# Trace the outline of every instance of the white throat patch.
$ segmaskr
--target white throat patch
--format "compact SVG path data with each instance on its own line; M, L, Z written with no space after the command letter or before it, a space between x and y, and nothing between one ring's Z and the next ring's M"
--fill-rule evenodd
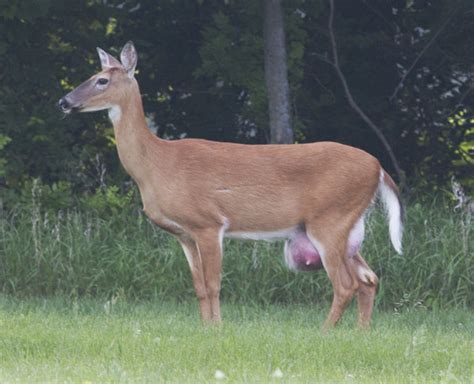
M113 122L111 123L116 123L120 120L121 116L121 110L119 106L115 105L108 109L108 113L109 119Z

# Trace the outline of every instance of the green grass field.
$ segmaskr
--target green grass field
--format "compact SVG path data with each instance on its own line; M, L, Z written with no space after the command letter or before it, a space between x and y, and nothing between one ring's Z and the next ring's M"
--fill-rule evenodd
M354 309L349 310L336 330L324 335L320 330L332 296L331 284L324 272L295 274L284 266L282 243L226 241L221 295L223 303L224 325L212 329L201 325L188 265L178 243L148 221L137 206L102 215L93 210L50 211L37 204L0 212L0 382L101 383L105 382L250 383L262 382L409 383L474 383L474 260L470 221L458 211L454 211L450 202L433 200L430 204L408 204L403 255L397 255L390 246L385 216L377 209L369 216L362 254L380 278L372 331L356 331ZM215 378L217 370L223 378Z
M474 353L474 313L468 310L430 311L424 309L408 310L397 313L376 311L371 332L354 330L354 313L350 310L339 327L325 335L319 330L328 308L306 305L292 306L223 304L224 323L218 327L203 327L199 320L197 306L193 300L178 304L154 300L149 302L129 302L121 298L111 301L92 299L69 300L63 297L19 300L3 295L0 299L0 382L55 382L92 383L115 382L175 382L179 383L224 382L248 383L265 382L411 383L416 382L466 383L473 381ZM215 379L217 369L226 376L221 379Z

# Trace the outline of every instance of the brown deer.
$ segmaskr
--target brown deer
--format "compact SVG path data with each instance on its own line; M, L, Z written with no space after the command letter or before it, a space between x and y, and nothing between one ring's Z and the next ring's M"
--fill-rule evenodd
M102 70L61 99L58 104L64 113L107 110L114 129L119 157L125 169L138 185L146 215L156 224L176 237L182 247L190 267L196 294L199 300L202 320L206 323L220 322L221 318L219 297L221 282L223 237L260 240L285 239L285 259L289 267L298 270L314 270L324 267L333 286L333 302L324 328L335 325L351 298L356 295L358 303L359 325L364 328L369 325L378 278L359 253L364 234L364 216L376 196L380 195L388 211L391 242L397 252L401 253L402 223L402 207L396 185L373 156L353 147L330 142L286 145L247 145L192 139L173 141L162 140L150 132L146 123L139 87L134 75L138 55L131 41L123 47L119 61L98 47Z

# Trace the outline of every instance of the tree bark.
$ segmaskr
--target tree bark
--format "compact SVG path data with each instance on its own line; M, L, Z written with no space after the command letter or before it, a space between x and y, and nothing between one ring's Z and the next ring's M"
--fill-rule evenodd
M269 108L270 138L271 143L284 144L293 143L293 130L291 124L291 119L289 93L289 86L287 72L287 58L285 44L285 39L281 0L263 0L264 6L264 56L265 78Z

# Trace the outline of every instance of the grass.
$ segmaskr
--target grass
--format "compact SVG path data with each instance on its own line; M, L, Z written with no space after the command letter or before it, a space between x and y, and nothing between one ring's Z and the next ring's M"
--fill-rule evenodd
M120 382L249 382L335 382L339 383L474 382L474 311L474 259L468 251L474 249L465 220L447 204L434 200L431 205L415 203L408 206L403 256L396 255L390 245L385 217L375 210L368 220L363 255L380 278L372 331L356 332L354 310L349 311L338 328L326 335L319 331L331 299L331 287L325 273L295 274L284 267L281 243L265 243L226 241L222 290L224 325L214 328L201 327L188 266L179 245L169 236L152 225L134 205L103 216L89 211L49 211L36 204L7 212L0 210L0 382L62 382L85 383ZM216 371L221 371L225 378L216 379Z
M177 303L154 300L149 302L132 302L119 297L112 301L89 299L72 300L64 297L26 299L22 300L0 295L0 382L59 382L87 383L120 382L233 383L277 382L288 383L330 382L345 383L472 382L474 362L473 348L474 312L468 310L430 311L423 309L376 313L372 330L365 332L353 330L354 313L350 312L339 327L325 335L319 328L328 308L306 305L253 305L223 304L224 324L215 328L204 327L199 323L197 305L193 300ZM226 378L220 380L215 378L216 370L222 371ZM281 370L282 378L275 377L275 370Z
M170 236L153 226L135 205L108 215L100 215L91 210L84 212L72 210L53 212L35 205L9 211L0 211L0 291L17 297L58 295L111 297L119 293L130 299L158 299L164 297L175 300L188 300L194 297L189 269L179 244ZM362 252L369 264L381 279L376 304L386 310L403 307L424 306L430 309L474 308L474 260L469 251L474 249L473 239L463 235L462 216L445 202L433 200L431 204L408 204L404 241L404 255L397 255L390 245L386 220L381 210L374 210L369 218ZM287 269L283 262L283 248L281 243L226 241L225 248L222 296L225 300L271 304L327 304L332 296L331 286L324 272L295 274Z

